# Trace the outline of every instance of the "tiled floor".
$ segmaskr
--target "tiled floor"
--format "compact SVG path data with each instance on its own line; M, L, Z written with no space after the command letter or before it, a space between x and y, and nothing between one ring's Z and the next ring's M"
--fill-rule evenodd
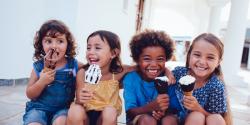
M27 100L26 96L25 95L25 89L26 85L24 84L17 85L15 86L0 86L0 125L18 125L22 124L22 116L24 112L24 107ZM250 125L250 105L247 105L248 96L250 96L250 71L242 70L239 75L241 76L243 80L249 84L248 87L241 88L236 86L228 86L228 90L231 103L234 125ZM121 116L119 118L119 123L118 124L122 125L125 121L125 113L123 112Z

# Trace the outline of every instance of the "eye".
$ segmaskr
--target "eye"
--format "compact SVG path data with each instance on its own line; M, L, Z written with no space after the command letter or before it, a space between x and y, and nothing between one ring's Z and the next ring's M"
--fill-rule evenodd
M97 46L95 49L100 50L98 49L102 49L102 48Z
M150 62L152 60L148 57L143 57L143 61Z
M89 46L87 46L87 50L90 50L92 48Z
M198 57L200 57L200 54L196 53L194 53L193 56Z
M50 40L47 40L43 41L47 44L49 44L53 42Z
M159 57L161 58L157 58L157 62L165 62L167 60L163 57Z
M60 43L64 43L64 41L62 40L57 41Z
M211 56L206 57L210 60L214 60L216 58L212 56Z

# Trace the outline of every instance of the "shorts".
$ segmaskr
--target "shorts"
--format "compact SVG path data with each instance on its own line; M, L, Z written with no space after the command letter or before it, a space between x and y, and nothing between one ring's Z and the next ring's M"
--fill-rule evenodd
M149 114L141 114L136 116L131 120L133 121L128 122L127 125L137 125L138 121L139 120L141 116L146 115L152 116L151 113L147 113ZM158 120L157 121L157 125L161 125L161 123L162 119ZM173 114L168 114L164 116L162 117L164 117L168 115L172 115L176 117L178 116ZM178 124L179 124L179 123L178 122Z
M97 111L91 110L87 112L88 117L89 121L89 125L96 125L99 118L101 114L101 111Z
M54 120L60 116L67 116L68 109L63 109L58 111L54 113L48 112L48 111L33 109L30 110L24 114L23 119L23 125L27 125L31 123L35 122L39 123L43 125L48 125L52 124Z

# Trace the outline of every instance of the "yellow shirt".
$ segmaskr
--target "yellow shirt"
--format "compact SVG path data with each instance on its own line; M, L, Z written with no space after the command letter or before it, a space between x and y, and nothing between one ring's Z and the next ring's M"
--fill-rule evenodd
M112 80L109 80L101 81L97 84L93 84L85 83L86 87L92 89L90 90L94 91L94 95L93 99L92 99L84 105L85 108L88 112L89 110L102 111L105 107L110 106L111 106L117 109L118 114L120 115L122 110L122 103L121 99L119 95L119 81L114 79L114 74L111 76L113 77Z

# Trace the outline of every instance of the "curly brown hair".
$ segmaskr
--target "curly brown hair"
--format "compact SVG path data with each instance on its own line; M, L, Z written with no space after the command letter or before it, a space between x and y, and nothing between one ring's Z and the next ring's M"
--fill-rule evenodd
M139 33L132 37L132 41L131 39L129 46L130 45L131 54L132 54L131 56L136 63L139 59L140 54L142 54L143 49L147 47L158 46L163 48L165 52L167 61L172 57L174 50L174 42L170 37L169 35L162 31L146 30L140 33Z
M55 38L59 32L60 35L61 34L65 34L67 42L68 43L66 53L65 52L66 57L70 57L71 58L75 57L76 53L76 43L74 38L71 32L70 32L68 27L62 22L58 20L49 20L45 22L36 33L34 39L34 44L35 52L33 57L35 60L39 60L44 58L45 54L42 44L42 41L45 36L48 35L51 37Z

